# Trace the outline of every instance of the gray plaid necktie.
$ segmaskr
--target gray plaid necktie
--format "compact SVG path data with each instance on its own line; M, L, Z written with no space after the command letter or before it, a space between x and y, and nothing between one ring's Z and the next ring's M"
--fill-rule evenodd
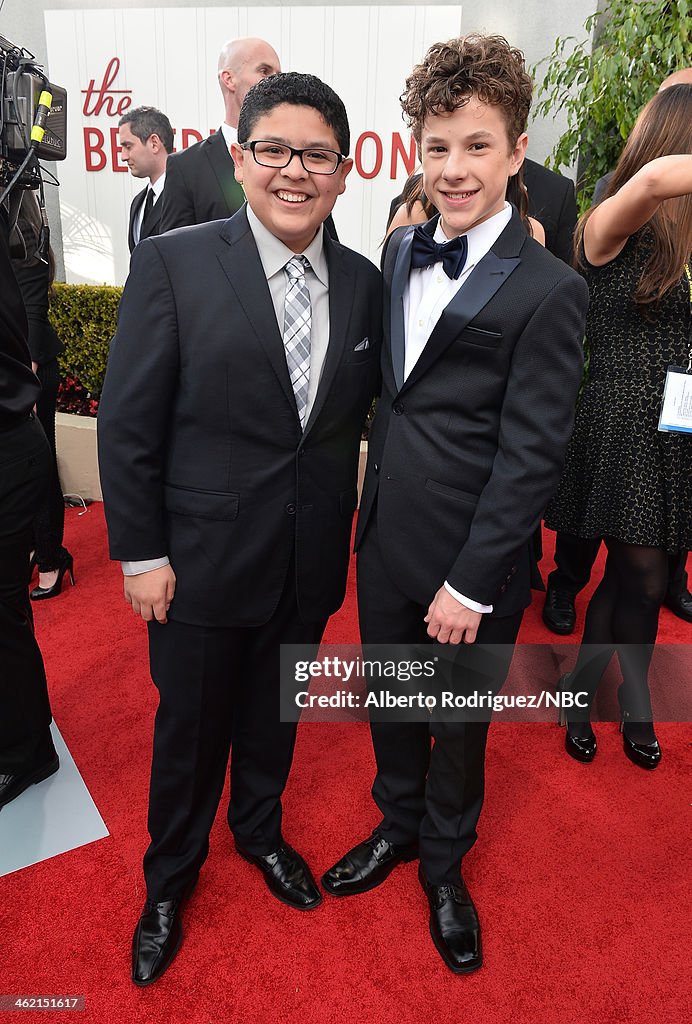
M294 255L284 267L287 278L283 339L290 378L294 393L301 426L304 428L307 410L310 360L311 302L304 274L310 263L304 255Z

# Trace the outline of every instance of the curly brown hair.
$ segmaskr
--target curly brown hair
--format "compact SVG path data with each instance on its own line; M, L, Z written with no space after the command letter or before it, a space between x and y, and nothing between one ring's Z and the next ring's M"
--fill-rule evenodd
M524 54L501 36L472 34L442 43L437 43L430 47L421 63L416 66L406 80L406 88L400 99L405 116L419 147L425 118L429 115L450 112L466 104L474 95L483 102L501 107L505 118L510 143L513 147L518 137L525 131L531 102L533 83L525 68Z

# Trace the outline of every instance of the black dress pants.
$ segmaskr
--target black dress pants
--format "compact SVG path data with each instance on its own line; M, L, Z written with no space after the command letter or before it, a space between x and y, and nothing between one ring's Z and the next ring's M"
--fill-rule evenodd
M370 730L378 769L371 794L383 817L377 831L395 845L419 841L421 864L428 882L439 885L458 883L461 861L477 839L476 829L484 798L484 767L489 721L422 721L389 723L372 721ZM423 620L428 608L410 600L389 577L381 556L376 523L369 524L358 554L358 595L361 636L363 644L433 644ZM507 617L483 616L474 647L480 644L508 645L495 652L491 676L478 681L482 692L500 690L509 670L513 648L523 615L522 611ZM443 645L451 657L464 658L464 649Z
M253 855L265 855L280 845L282 816L281 797L289 775L296 737L296 723L280 722L279 649L282 643L319 645L326 622L304 624L298 612L293 573L289 570L286 587L271 620L260 627L224 628L201 627L169 619L168 624L149 623L150 669L161 698L155 722L148 819L151 842L143 860L148 896L155 901L179 897L207 857L209 837L223 789L231 751L231 792L227 821L238 845Z
M54 753L50 732L51 711L42 656L34 634L32 611L28 594L29 572L29 556L32 544L34 517L44 495L50 470L50 450L40 423L33 416L17 427L0 433L0 774L23 774L34 766L50 760Z

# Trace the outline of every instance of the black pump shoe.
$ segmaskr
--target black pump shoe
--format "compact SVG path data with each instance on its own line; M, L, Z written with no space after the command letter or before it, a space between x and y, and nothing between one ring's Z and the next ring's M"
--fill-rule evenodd
M582 763L592 763L597 751L597 744L596 737L589 722L570 722L567 717L566 709L561 706L558 717L558 725L566 726L565 741L565 750L572 758ZM558 683L558 691L563 692L570 689L569 682L569 672L561 677Z
M617 694L621 713L620 726L620 732L623 738L623 748L626 755L635 765L650 770L655 769L661 761L661 750L653 728L653 723L648 717L633 718L631 713L624 705L623 683L619 688Z
M62 556L60 565L58 567L58 574L55 582L51 587L43 588L39 586L35 587L30 593L30 599L34 601L48 599L56 596L60 594L62 587L63 577L67 572L73 587L75 584L73 556L67 552Z

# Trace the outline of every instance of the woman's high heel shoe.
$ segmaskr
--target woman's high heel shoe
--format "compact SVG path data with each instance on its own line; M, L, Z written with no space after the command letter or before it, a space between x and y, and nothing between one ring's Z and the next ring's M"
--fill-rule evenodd
M588 763L592 762L597 751L597 744L595 735L589 722L569 722L565 709L562 705L559 710L558 725L566 725L565 742L565 750L574 759L582 763ZM569 691L569 673L562 676L558 684L559 692Z
M30 599L34 601L48 599L56 596L60 594L64 575L68 573L72 586L75 585L73 556L67 553L63 556L57 571L58 573L55 582L51 587L43 588L38 586L30 592Z
M639 721L633 720L630 712L623 707L623 700L620 687L618 691L618 700L621 712L620 729L623 739L623 748L626 755L635 765L650 770L655 769L661 761L661 749L653 729L653 723L649 721Z

